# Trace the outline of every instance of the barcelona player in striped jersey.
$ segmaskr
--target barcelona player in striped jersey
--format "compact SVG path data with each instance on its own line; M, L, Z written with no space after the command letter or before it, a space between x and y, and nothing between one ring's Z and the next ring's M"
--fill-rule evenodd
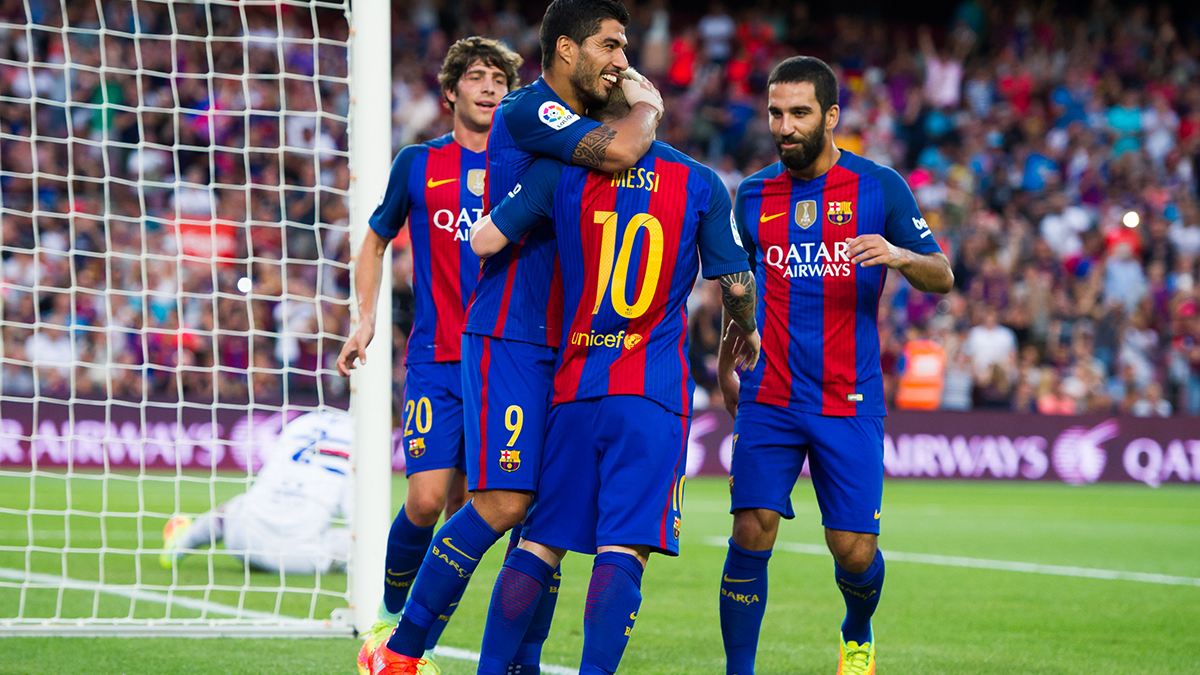
M467 305L479 277L480 261L469 248L468 237L470 225L487 211L486 146L493 113L510 88L516 86L521 57L496 41L475 36L454 43L445 58L439 80L454 119L453 133L402 150L393 162L386 191L370 219L370 227L356 261L355 289L359 305L359 324L339 355L338 370L347 376L373 336L382 262L386 248L407 221L412 244L416 314L406 353L407 376L402 414L408 493L388 535L384 598L379 613L380 620L368 635L359 659L360 672L366 672L368 655L397 625L412 583L432 540L433 528L444 508L450 515L460 508L466 497L463 404L461 386L461 339ZM426 641L432 647L446 622L440 620ZM447 620L451 610L438 614Z
M751 675L767 594L767 567L781 517L793 518L790 494L807 456L829 546L835 560L835 579L846 603L838 674L869 675L875 672L875 645L870 622L883 588L884 562L877 545L882 506L884 401L877 322L878 301L888 268L899 271L917 290L946 293L954 283L950 265L923 219L911 191L897 172L837 148L831 136L839 117L837 78L827 64L812 57L794 57L779 64L769 76L768 118L781 161L744 180L735 199L735 217L755 267L762 359L739 379L735 371L740 330L733 322L724 337L718 367L725 403L736 416L731 479L733 531L720 588L720 615L729 675Z
M392 636L376 653L391 673L421 672L413 666L427 642L427 632L462 592L482 556L503 534L524 520L536 484L561 318L561 289L556 273L554 237L545 226L484 263L463 330L463 386L468 485L474 494L470 503L447 521L438 532L413 585L402 621ZM624 54L629 13L618 0L555 0L547 7L541 27L543 77L505 97L495 115L487 146L489 191L493 205L510 190L537 156L547 156L583 166L612 171L628 169L649 147L661 110L661 100L649 82L635 86L641 101L624 117L601 124L580 114L605 103L628 63ZM512 673L537 673L541 646L548 630L556 595L548 592L542 600L539 616L517 653Z
M472 229L472 248L484 258L521 239L546 218L553 220L563 278L564 318L546 435L547 451L541 467L536 502L528 517L519 549L512 552L499 575L488 615L478 673L500 675L532 615L531 606L567 550L596 555L585 611L581 674L615 673L634 626L641 600L641 578L651 552L678 555L686 450L694 385L689 373L686 301L698 273L721 280L726 308L748 338L743 344L750 363L757 357L753 282L746 254L734 228L728 194L715 172L659 141L632 168L608 175L544 158L535 162L505 199ZM621 113L622 99L618 92L598 117Z

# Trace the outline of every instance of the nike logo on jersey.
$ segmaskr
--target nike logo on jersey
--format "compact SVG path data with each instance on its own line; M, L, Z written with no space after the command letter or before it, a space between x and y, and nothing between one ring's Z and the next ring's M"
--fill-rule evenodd
M760 223L765 223L770 221L776 218L786 215L786 213L778 213L770 216L764 215L760 216Z
M743 579L732 579L726 574L723 578L724 582L735 583L741 583L755 581L757 578Z
M427 187L431 189L447 183L454 182L458 180L458 178L454 178L437 181L434 181L431 177L427 183Z
M874 515L874 519L879 520L881 517L881 513L879 510L875 510Z
M552 578L556 580L557 580L562 578L560 573L556 572L555 571Z
M637 613L636 611L630 614L630 619L636 621L637 617Z
M478 561L478 559L470 556L453 545L450 537L445 537L442 541L446 546L459 553L465 557L472 561Z

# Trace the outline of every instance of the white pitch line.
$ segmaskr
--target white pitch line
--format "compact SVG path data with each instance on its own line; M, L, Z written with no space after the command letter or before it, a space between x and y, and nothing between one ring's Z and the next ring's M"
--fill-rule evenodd
M435 656L478 663L480 657L480 653L458 648L437 645L433 651ZM580 675L578 670L562 666L546 664L539 664L540 672L555 675Z
M1200 578L1186 577L1081 567L1052 565L916 553L911 553L883 550L886 560L946 566L1085 578L1133 581L1157 584L1200 587ZM782 542L776 544L775 549L802 554L829 556L828 547L821 545ZM728 546L728 538L710 537L705 540L706 545L724 548Z
M211 601L124 586L104 584L97 582L72 579L68 577L29 572L22 570L7 568L0 568L0 578L35 584L43 588L63 588L105 593L137 600L178 606L199 611L279 623L296 623L304 620L260 611L244 609Z
M163 604L168 603L168 597L165 593L115 586L39 573L27 573L21 570L0 567L0 578L18 581L26 581L49 587L94 591ZM187 608L234 616L239 615L243 618L264 620L282 623L304 623L300 619L251 610L240 610L236 607L210 601L177 596L169 599L172 604ZM478 663L481 654L468 650L439 645L434 650L435 656ZM541 663L539 667L541 672L551 675L579 675L579 671L568 667Z

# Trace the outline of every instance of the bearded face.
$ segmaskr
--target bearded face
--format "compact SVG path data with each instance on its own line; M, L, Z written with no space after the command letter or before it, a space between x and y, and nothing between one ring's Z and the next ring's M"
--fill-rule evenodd
M825 124L819 124L806 134L796 131L785 137L778 133L773 134L775 144L780 158L785 167L794 171L803 171L812 165L820 154L825 145Z
M585 109L602 106L608 101L611 88L601 77L605 70L605 66L592 57L587 51L581 50L578 60L570 76L570 82Z

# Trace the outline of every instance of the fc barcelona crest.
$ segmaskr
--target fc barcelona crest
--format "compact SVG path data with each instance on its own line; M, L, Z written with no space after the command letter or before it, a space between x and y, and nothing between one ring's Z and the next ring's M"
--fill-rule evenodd
M426 449L424 438L414 438L409 441L409 445L408 452L411 457L417 458L423 455Z
M501 469L507 472L513 472L520 468L520 451L516 450L506 449L501 451L499 461Z
M679 517L675 517L674 520L673 534L675 540L678 540L680 536L681 524L681 520Z
M476 196L482 196L486 186L486 169L472 169L468 171L467 186L469 191Z
M848 223L853 217L853 202L849 201L830 201L827 213L828 218L831 223L839 225Z
M795 211L795 221L798 226L803 229L809 228L818 218L817 202L814 200L806 200L797 203Z

